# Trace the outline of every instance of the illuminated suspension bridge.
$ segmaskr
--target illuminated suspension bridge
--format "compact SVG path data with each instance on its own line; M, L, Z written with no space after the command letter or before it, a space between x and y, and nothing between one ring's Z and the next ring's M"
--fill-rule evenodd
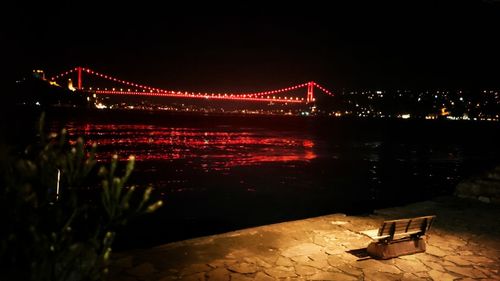
M323 87L317 83L312 81L305 83L279 89L249 93L206 93L198 92L178 91L162 89L119 79L110 75L103 74L88 68L80 67L76 67L67 71L54 76L49 79L53 82L63 78L75 75L77 76L77 85L76 89L93 93L100 95L120 95L143 96L169 97L180 98L210 99L217 100L232 100L256 102L296 103L311 103L315 101L314 92L314 88L327 95L334 96L332 92ZM128 89L107 88L83 87L83 74L94 76L124 86ZM307 89L306 97L291 96L290 93L299 89Z

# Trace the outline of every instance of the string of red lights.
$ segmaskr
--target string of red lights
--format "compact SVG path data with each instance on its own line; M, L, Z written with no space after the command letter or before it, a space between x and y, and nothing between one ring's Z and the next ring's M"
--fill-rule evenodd
M312 82L315 87L316 87L326 94L332 96L334 96L334 94L330 91L320 85L315 82Z
M115 95L134 95L147 96L170 97L195 98L225 100L253 101L261 101L285 103L303 103L305 99L301 98L283 97L285 98L273 97L267 96L266 98L250 97L251 96L243 97L238 96L223 94L209 94L205 95L191 94L177 94L173 93L153 92L145 92L123 91L97 90L95 92L96 94Z

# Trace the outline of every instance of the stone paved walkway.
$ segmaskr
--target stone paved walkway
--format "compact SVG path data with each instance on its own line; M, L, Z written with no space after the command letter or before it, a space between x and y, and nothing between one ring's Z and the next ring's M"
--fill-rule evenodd
M491 205L450 197L445 197L401 207L379 210L369 216L348 216L337 214L264 226L168 244L149 249L118 253L113 256L114 264L111 270L110 279L127 281L144 280L227 280L236 281L259 280L263 281L280 280L462 280L500 280L500 206ZM426 253L403 256L388 260L377 260L364 256L364 249L372 240L358 232L379 227L382 220L436 214L438 219L427 237L428 244Z

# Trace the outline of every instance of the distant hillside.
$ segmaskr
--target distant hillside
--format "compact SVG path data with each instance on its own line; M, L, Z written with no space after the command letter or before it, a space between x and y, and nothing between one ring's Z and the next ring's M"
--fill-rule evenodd
M15 82L14 86L10 88L7 93L3 93L5 100L1 105L9 107L15 105L19 105L31 107L39 107L43 108L56 106L59 107L88 107L92 104L87 100L87 96L83 93L78 91L74 91L55 85L51 85L48 81L35 76L34 74L27 77Z

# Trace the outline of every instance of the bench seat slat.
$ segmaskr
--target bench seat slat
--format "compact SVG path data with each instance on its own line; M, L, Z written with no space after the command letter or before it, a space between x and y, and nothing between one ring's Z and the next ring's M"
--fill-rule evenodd
M389 235L385 235L379 236L378 233L378 229L374 229L370 230L364 231L359 232L373 239L374 240L378 240L388 238L391 236ZM394 237L401 236L417 234L421 231L419 230L417 231L411 231L403 233L396 233L395 232Z

